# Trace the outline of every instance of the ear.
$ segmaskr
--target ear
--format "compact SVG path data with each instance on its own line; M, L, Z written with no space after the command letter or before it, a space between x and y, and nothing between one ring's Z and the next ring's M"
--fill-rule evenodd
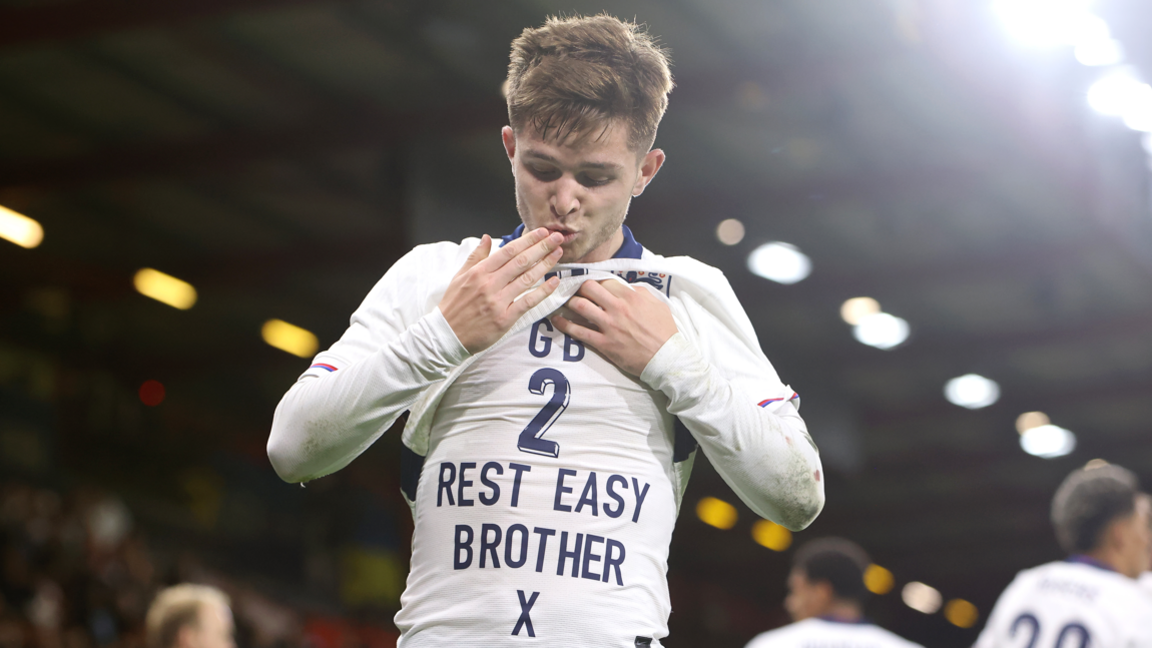
M510 162L514 160L516 147L516 142L514 130L509 126L504 126L501 132L503 144L508 158Z
M632 190L632 195L637 196L641 195L646 187L655 176L662 166L665 160L665 154L662 149L651 149L644 157L641 161L640 171Z

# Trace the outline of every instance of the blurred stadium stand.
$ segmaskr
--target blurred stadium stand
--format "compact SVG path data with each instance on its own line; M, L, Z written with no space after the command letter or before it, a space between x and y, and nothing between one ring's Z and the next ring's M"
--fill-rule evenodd
M829 473L827 510L801 538L835 534L853 538L894 574L897 588L872 602L869 613L888 627L928 646L970 646L980 626L963 629L900 603L899 587L915 579L972 602L983 616L1015 572L1059 555L1045 515L1052 490L1070 469L1096 457L1122 463L1152 483L1152 238L1147 159L1138 134L1090 110L1084 96L1097 71L1077 64L1068 51L1027 52L1007 38L984 2L964 0L679 0L470 2L463 0L0 0L0 205L37 219L45 242L29 251L0 240L0 517L4 558L0 606L0 648L138 648L142 609L154 587L188 577L216 581L236 597L242 648L390 646L412 522L398 492L398 439L391 433L346 471L302 487L279 483L262 451L273 407L307 363L261 342L261 325L275 317L309 329L327 346L341 334L352 310L391 263L415 243L510 231L516 223L511 181L496 133L505 122L500 90L510 39L551 12L604 10L646 21L672 50L678 84L657 142L670 156L661 176L633 207L628 221L642 243L663 254L688 254L724 269L749 312L767 355L800 396ZM689 489L671 553L671 646L741 647L754 633L786 622L781 605L789 557L752 542L753 515L741 505L731 529L708 527L692 514L702 496L737 501L702 459ZM868 295L911 324L910 340L888 352L860 345L838 315L842 301ZM1139 0L1099 0L1099 10L1144 78L1152 78L1152 6ZM756 245L773 239L794 244L813 260L812 276L792 286L750 275L743 260ZM1075 452L1049 461L1022 452L1013 421L1035 409L1079 436ZM193 284L200 301L182 312L136 294L131 278L148 266ZM990 407L968 411L944 400L943 383L968 372L996 379L1002 396ZM726 217L744 222L744 241L727 248L713 233ZM137 393L147 379L164 384L163 402L146 407Z

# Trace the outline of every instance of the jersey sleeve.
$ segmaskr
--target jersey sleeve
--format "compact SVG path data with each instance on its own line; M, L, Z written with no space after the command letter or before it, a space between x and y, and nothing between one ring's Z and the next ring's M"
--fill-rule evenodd
M694 327L693 343L682 331L672 336L650 361L640 378L665 393L670 398L669 411L681 419L727 484L755 513L793 530L803 529L813 521L824 505L824 488L819 454L798 411L798 396L780 381L774 369L758 348L750 348L756 336L726 281L715 287L716 294L729 303L724 308L738 316L734 319L748 329L742 333L723 323L706 308L688 305L678 325Z
M276 409L267 448L271 462L281 479L291 482L305 482L341 469L366 449L414 403L428 386L443 379L469 355L437 307L449 280L471 248L443 243L418 247L397 262L374 287L352 317L349 328L336 343L316 356L310 367L287 392Z

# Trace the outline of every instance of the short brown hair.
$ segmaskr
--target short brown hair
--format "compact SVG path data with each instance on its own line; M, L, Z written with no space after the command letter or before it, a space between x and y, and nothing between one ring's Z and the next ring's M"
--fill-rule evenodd
M146 640L148 648L173 648L181 629L188 626L196 626L199 622L199 613L204 606L217 603L227 607L230 599L219 589L205 585L181 584L164 589L158 593L148 611L146 618Z
M1081 468L1068 475L1057 490L1052 503L1051 518L1059 544L1068 553L1085 553L1097 549L1103 539L1105 530L1115 520L1133 514L1138 493L1138 480L1132 472L1114 464Z
M810 541L797 550L793 559L793 567L803 572L806 579L812 583L827 581L830 585L836 598L855 602L863 605L868 595L863 576L865 571L871 562L866 552L857 544L842 538L829 537Z
M673 84L667 52L639 25L602 14L597 16L549 17L542 27L525 29L513 42L507 84L507 99L510 123L517 133L530 124L545 141L551 135L562 141L570 135L586 133L596 126L608 127L611 120L618 119L629 127L628 142L634 150L648 150L654 141L657 127L664 114Z

